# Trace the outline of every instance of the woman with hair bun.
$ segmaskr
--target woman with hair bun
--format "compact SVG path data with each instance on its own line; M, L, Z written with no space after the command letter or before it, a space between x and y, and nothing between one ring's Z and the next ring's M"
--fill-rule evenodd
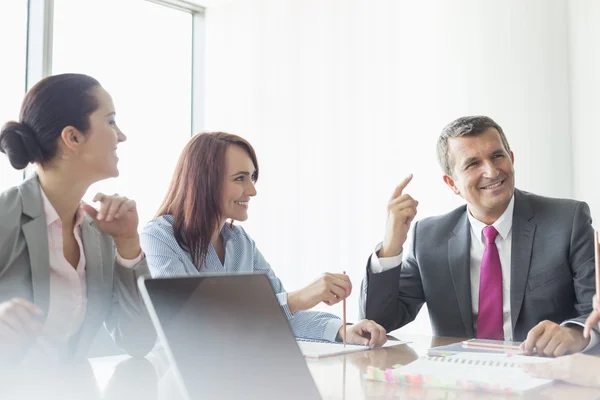
M155 344L155 334L136 286L137 276L149 273L137 232L138 218L135 202L123 196L98 193L93 200L99 203L98 209L83 203L82 198L92 183L118 175L116 148L126 137L116 125L114 105L110 96L94 78L80 74L63 74L48 77L36 84L25 96L18 121L7 122L0 131L0 152L5 153L13 167L20 170L32 163L37 165L37 172L19 185L0 194L0 360L14 362L35 359L62 361L86 356L87 351L103 322L118 346L135 356L144 356Z

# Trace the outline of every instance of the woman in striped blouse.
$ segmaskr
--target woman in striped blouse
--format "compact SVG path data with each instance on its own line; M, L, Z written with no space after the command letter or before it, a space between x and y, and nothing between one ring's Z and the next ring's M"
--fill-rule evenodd
M248 234L232 222L247 220L249 199L256 195L255 183L258 177L258 165L255 153L251 145L239 136L218 132L198 134L190 140L179 159L167 194L156 216L144 229L139 237L153 277L165 277L187 275L196 275L202 272L262 272L268 276L282 308L296 337L334 341L341 341L342 320L330 313L306 311L322 302L332 306L350 295L352 287L348 275L327 273L306 287L294 292L287 292ZM373 321L364 320L347 327L347 339L349 343L369 344L373 348L386 342L385 329Z

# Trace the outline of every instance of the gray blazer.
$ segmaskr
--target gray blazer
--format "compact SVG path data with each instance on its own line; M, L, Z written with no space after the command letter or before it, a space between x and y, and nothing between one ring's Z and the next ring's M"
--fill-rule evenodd
M70 339L66 358L77 358L84 357L103 322L117 345L133 356L145 356L155 344L155 333L136 285L137 277L149 273L145 258L132 269L125 268L115 261L115 247L111 237L101 232L87 214L81 226L84 251L86 259L87 309L81 330ZM46 219L37 176L35 175L17 186L0 194L0 303L16 296L31 301L47 315L50 299L49 254Z
M515 190L515 202L513 215L510 296L513 339L523 341L529 330L544 319L560 323L571 320L583 323L592 309L592 300L595 290L593 229L588 204L579 201L549 198ZM371 273L368 260L367 273L361 285L361 317L374 320L390 331L401 327L413 320L426 301L434 335L458 337L475 337L471 299L470 270L470 229L466 206L461 206L447 214L424 219L414 224L412 245L406 258L400 266L377 274Z

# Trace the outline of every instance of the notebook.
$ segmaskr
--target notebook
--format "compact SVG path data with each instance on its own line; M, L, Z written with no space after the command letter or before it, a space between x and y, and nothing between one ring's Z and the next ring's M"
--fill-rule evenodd
M521 365L528 363L544 363L552 360L548 358L520 356L501 354L462 353L446 357L428 356L422 357L405 366L395 366L395 368L384 370L369 366L365 378L368 379L401 384L443 388L511 394L520 394L550 384L553 380L533 378L522 370Z
M338 355L355 352L371 350L369 346L365 345L361 345L347 344L345 348L342 343L327 342L307 339L297 338L296 340L302 353L305 358L319 358ZM408 343L406 342L395 340L389 340L381 347L390 347Z
M472 339L455 343L448 345L435 347L428 349L428 355L433 356L445 356L463 352L491 354L505 354L522 355L526 354L517 347L522 343L520 342L514 342L493 340L477 339ZM502 346L500 345L508 346L504 348L494 347L491 346Z

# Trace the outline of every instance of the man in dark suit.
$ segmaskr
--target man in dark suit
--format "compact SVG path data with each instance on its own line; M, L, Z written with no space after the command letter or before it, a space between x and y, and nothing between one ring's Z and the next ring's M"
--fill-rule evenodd
M426 301L435 335L524 341L523 349L556 356L589 349L597 343L599 334L596 330L590 337L583 337L583 324L591 311L594 292L594 250L590 211L586 203L570 200L548 198L514 189L514 157L501 127L488 117L461 117L445 127L438 140L438 159L444 171L444 181L454 193L464 198L467 204L444 215L424 219L414 224L411 247L403 261L402 248L415 215L418 202L403 192L413 176L406 178L396 189L388 205L388 216L384 240L369 259L361 290L361 317L376 321L389 331L402 327L414 319Z

